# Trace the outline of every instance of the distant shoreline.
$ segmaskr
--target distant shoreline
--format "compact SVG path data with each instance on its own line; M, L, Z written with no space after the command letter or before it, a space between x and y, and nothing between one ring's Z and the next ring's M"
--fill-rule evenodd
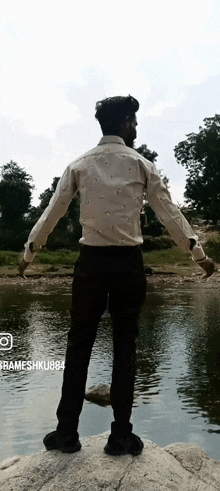
M46 283L49 284L71 284L73 279L73 274L74 268L65 269L61 266L57 266L55 271L45 271L45 265L32 264L29 270L27 269L26 279L21 278L18 274L16 269L11 270L7 267L0 267L0 285L18 285ZM203 281L203 271L199 266L192 263L192 266L188 266L184 267L179 265L163 265L162 267L153 265L146 265L152 268L153 274L151 275L146 275L148 283L170 282L177 283L181 283L184 281ZM208 281L220 282L220 265L217 264L217 270Z

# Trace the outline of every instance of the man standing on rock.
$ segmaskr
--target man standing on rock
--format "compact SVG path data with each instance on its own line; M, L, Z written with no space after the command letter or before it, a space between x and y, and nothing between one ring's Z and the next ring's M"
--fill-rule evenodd
M83 404L89 362L99 322L108 302L113 328L114 358L110 396L114 417L105 451L112 455L132 454L137 455L142 452L143 443L139 437L132 433L131 418L135 377L136 349L135 339L138 335L138 321L141 305L145 300L146 284L141 248L143 241L140 225L140 212L143 201L143 192L146 192L148 202L179 247L186 252L191 252L193 258L205 271L208 277L214 272L214 264L205 254L189 224L178 209L172 202L169 192L164 185L154 164L147 160L133 149L133 143L136 137L138 101L129 95L128 97L113 97L97 102L95 118L99 121L103 134L98 146L77 159L68 166L60 180L48 206L32 230L25 245L25 252L19 268L20 275L24 277L24 272L38 250L45 244L48 237L61 217L65 214L72 200L79 190L80 196L80 222L82 226L82 237L80 241L80 254L75 266L72 293L71 328L68 334L68 339L61 399L57 411L58 424L56 430L45 436L44 441L47 450L58 449L64 452L75 452L81 449L77 428Z

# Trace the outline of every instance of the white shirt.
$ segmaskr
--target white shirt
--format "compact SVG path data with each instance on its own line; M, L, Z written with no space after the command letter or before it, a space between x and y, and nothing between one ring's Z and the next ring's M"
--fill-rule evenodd
M25 251L24 258L26 262L31 262L37 250L46 243L48 237L61 217L65 214L72 200L79 190L80 196L80 222L82 226L82 236L79 242L86 245L97 246L135 246L143 243L140 222L140 213L143 203L143 192L146 192L148 202L179 247L186 252L191 252L194 259L201 259L204 255L204 251L198 242L198 238L194 233L188 222L176 206L172 202L170 194L160 177L155 165L143 157L135 150L125 145L124 139L111 135L102 137L97 147L91 150L68 165L63 175L59 181L55 192L51 199L49 204L33 228L25 245ZM196 243L192 251L190 251L190 239L194 239ZM28 249L32 242L32 252Z

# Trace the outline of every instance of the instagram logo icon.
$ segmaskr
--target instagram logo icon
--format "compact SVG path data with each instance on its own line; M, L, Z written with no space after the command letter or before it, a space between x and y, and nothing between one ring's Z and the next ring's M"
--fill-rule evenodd
M12 348L13 344L13 338L11 334L9 333L0 333L0 350L10 350Z

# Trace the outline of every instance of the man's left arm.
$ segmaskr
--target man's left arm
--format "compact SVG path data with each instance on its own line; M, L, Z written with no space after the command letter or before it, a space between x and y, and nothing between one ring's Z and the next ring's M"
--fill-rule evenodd
M177 245L185 252L190 252L194 261L206 272L206 277L209 277L214 272L215 268L213 261L206 256L197 236L193 231L190 225L179 209L177 207L172 201L170 193L164 184L154 164L149 163L151 170L150 174L148 166L148 175L146 188L148 201L149 204L152 208L161 222L166 228Z

